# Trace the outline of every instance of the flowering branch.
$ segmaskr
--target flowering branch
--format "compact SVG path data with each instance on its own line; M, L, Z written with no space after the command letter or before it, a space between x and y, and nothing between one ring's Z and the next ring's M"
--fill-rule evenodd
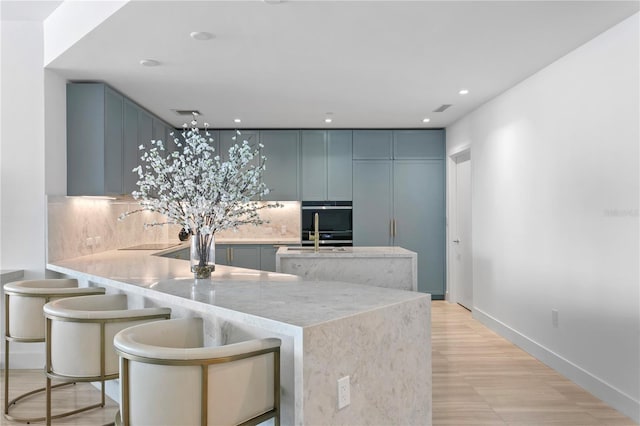
M282 207L277 203L260 203L256 201L270 191L261 178L265 168L266 157L260 156L259 150L263 145L252 146L245 140L229 149L227 161L222 161L215 151L207 122L203 134L198 128L195 116L190 129L184 124L183 141L175 137L174 142L178 149L166 155L162 140L152 140L148 150L141 144L141 165L132 170L140 177L137 183L139 190L132 193L135 199L140 201L141 208L121 214L120 219L141 211L150 211L162 214L167 217L167 222L154 222L144 226L178 224L194 234L211 235L220 230L236 228L241 225L250 224L258 225L264 223L257 212L263 208ZM254 162L255 157L259 159L258 164ZM236 130L236 137L242 135Z

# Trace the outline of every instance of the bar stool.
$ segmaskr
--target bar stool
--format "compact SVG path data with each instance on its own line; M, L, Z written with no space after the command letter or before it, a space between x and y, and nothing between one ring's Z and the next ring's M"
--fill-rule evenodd
M115 425L137 426L256 425L274 417L275 426L280 425L280 352L281 340L276 338L257 339L215 347L203 347L203 324L201 318L186 318L145 324L125 329L115 336L114 345L120 357L120 411L116 414Z
M4 285L5 298L4 302L5 310L5 331L4 406L4 417L9 420L29 423L45 420L45 417L37 417L29 418L10 415L9 408L16 405L22 399L46 390L44 387L22 394L9 401L9 378L10 342L33 343L45 341L45 322L43 314L43 306L50 301L61 298L91 295L104 294L106 289L97 287L78 288L78 283L76 279L42 279L40 280L25 280L8 283ZM54 386L55 387L67 385L68 382Z
M172 310L168 308L127 309L127 296L123 294L67 298L56 300L44 305L46 353L45 373L47 377L46 396L46 424L50 425L53 418L51 411L51 380L55 379L70 382L101 382L101 402L93 405L77 409L66 414L75 414L105 405L105 381L119 378L118 359L113 346L114 335L125 328L146 322L168 319Z

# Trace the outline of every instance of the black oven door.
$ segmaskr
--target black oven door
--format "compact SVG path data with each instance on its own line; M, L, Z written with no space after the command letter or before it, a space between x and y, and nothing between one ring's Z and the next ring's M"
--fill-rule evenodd
M345 202L333 202L333 205L320 205L303 202L302 209L302 244L313 244L313 236L315 231L314 224L314 218L317 212L319 219L319 242L323 245L352 245L352 210L351 203ZM338 203L343 205L334 205Z

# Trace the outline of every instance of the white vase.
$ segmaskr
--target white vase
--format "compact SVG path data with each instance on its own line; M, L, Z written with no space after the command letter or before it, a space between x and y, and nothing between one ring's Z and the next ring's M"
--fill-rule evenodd
M197 231L194 235L191 236L191 244L190 255L191 271L193 272L196 279L209 279L212 273L215 269L215 240L213 234L204 234Z

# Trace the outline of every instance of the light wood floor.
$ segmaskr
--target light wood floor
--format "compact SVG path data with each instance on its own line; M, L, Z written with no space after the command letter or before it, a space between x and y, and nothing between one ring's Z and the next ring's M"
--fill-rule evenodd
M511 425L515 426L562 425L600 425L604 426L637 425L632 421L471 318L470 312L457 305L435 300L432 307L433 381L433 425ZM85 382L74 386L58 389L53 394L54 406L61 410L89 404L99 400L99 391ZM107 407L86 412L70 418L54 421L55 425L93 426L112 422L118 406L112 401L108 400ZM12 370L11 386L18 392L32 389L45 382L41 371ZM14 414L29 412L44 412L44 398L35 397L24 402ZM21 424L0 418L0 425L16 425Z
M433 425L578 425L582 426L591 425L613 426L618 425L637 425L632 420L624 416L584 390L473 319L470 312L458 305L442 301L434 301L432 306L433 392Z

